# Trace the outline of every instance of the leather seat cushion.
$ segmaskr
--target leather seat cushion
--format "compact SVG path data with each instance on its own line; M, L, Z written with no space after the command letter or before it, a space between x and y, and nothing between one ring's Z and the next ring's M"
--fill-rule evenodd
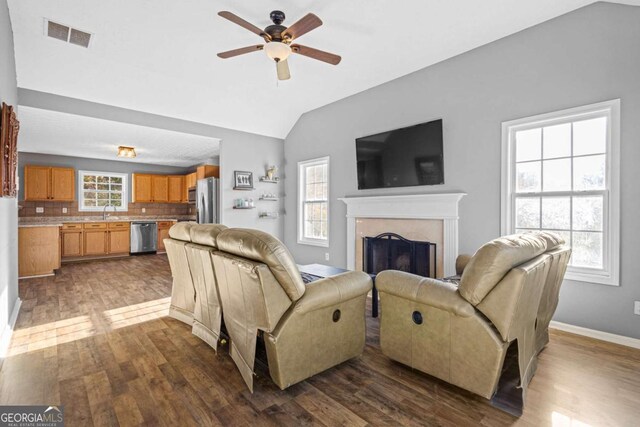
M545 252L546 248L546 240L541 236L535 234L526 233L501 237L485 244L475 253L465 268L460 282L459 293L473 305L479 304L484 298L511 269Z
M558 234L550 231L531 231L526 233L536 235L542 237L545 241L547 246L546 251L548 252L556 249L565 244L565 240Z
M220 232L217 238L218 250L266 264L291 300L296 301L305 293L305 286L300 273L294 260L287 248L279 239L267 233L258 230L235 228L230 228Z
M169 236L174 239L187 242L191 242L190 232L190 228L197 224L193 222L178 222L169 229Z
M194 224L190 229L190 238L193 243L214 248L217 248L217 237L219 233L227 228L226 226L219 224Z

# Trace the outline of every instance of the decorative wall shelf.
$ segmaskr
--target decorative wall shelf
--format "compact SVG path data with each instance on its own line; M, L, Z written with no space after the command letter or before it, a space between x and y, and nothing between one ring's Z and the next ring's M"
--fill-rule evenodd
M277 177L270 179L265 176L263 176L259 178L260 182L271 183L279 183L280 181L281 180Z
M234 206L233 209L255 209L255 206L251 207L246 207Z
M260 212L259 217L259 218L270 219L276 219L279 217L279 213L277 212Z
M279 198L266 198L260 197L259 200L264 201L279 201Z

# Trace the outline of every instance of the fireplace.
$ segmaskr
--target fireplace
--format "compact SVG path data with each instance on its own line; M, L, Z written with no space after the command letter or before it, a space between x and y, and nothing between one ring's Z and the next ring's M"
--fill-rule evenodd
M436 244L425 241L416 241L407 239L395 233L383 233L373 237L363 237L363 270L370 274L377 274L385 270L398 270L426 277L436 277Z

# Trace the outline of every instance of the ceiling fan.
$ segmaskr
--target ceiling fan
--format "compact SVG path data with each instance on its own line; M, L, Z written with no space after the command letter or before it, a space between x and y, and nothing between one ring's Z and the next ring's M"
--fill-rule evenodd
M254 45L219 53L218 57L225 59L257 51L265 50L269 58L276 62L277 75L279 80L286 80L290 78L290 74L287 59L291 53L295 53L328 63L336 66L341 60L340 56L313 48L293 43L294 40L322 25L322 21L314 13L309 13L289 27L281 25L285 19L285 13L277 10L270 13L270 18L274 24L261 29L229 11L220 11L218 15L256 34L264 39L265 44Z

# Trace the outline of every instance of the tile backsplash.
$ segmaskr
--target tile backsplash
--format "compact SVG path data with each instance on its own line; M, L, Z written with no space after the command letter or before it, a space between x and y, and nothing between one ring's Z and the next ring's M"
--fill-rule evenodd
M22 201L18 204L22 207L19 211L19 217L60 217L92 216L101 215L102 211L78 211L78 202L42 202ZM115 215L130 216L157 216L174 215L178 216L195 215L195 205L170 203L128 203L128 211L119 212ZM35 208L44 208L44 213L37 213ZM108 209L108 213L113 214L112 209ZM145 210L144 214L142 211L143 207ZM63 213L65 207L67 211Z

